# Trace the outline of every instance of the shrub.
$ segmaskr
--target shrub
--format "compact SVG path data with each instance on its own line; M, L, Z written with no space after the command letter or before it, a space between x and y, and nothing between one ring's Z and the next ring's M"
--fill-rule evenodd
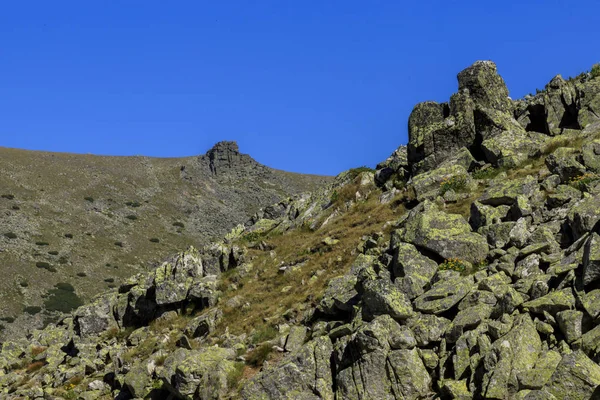
M54 250L52 251L48 251L48 254L52 255L56 255L55 256L59 254L59 252Z
M25 288L29 286L28 282L26 281L22 281L21 283L20 281L20 286Z
M37 262L36 263L36 267L48 270L50 272L57 272L57 271L52 265L47 262L41 261Z
M9 233L5 233L4 236L9 239L13 239L17 238L17 235L16 234L12 232L7 232Z
M252 336L252 343L256 344L273 339L277 336L278 332L273 326L269 325L261 325L255 330Z
M84 197L84 201L85 200L89 202L92 203L94 202L94 198L89 196L85 196L87 197Z
M41 307L37 306L28 306L24 308L24 312L29 314L31 315L35 315L42 311Z
M68 262L68 258L65 256L61 256L58 261L60 265L61 264L67 264Z
M73 238L73 234L69 233L67 233L64 235L65 237L66 238L72 239Z
M108 283L112 283L114 282L114 278L107 278L103 280Z
M5 199L12 200L16 197L15 196L11 194L4 194L0 196Z
M600 63L594 65L593 66L590 73L592 78L596 78L596 77L600 76Z
M271 345L267 343L263 343L248 354L246 361L249 365L256 367L262 366L264 362L268 359L273 350Z
M12 208L14 210L20 210L20 207L17 205L13 205Z
M330 201L332 204L337 202L339 198L339 194L337 190L334 190L333 194L331 196Z
M581 176L575 177L570 180L570 185L582 191L587 191L590 184L596 181L600 178L599 176L593 173L586 173L582 175Z
M467 264L461 260L457 258L451 258L444 260L444 262L439 266L439 270L451 270L459 272L464 272L467 268Z
M349 169L349 176L351 180L355 179L357 176L364 172L369 172L373 173L376 171L375 170L366 166L361 166L361 167Z
M114 245L120 247L124 247L123 242L119 241L115 242L114 241ZM106 265L109 266L110 266L110 264Z
M48 242L42 241L38 241L34 243L38 246L48 246L49 244Z
M13 323L15 320L15 318L13 317L2 317L1 316L0 321L3 321L9 323Z
M184 223L180 222L174 222L172 225L176 227L183 228L185 227Z
M78 272L76 275L79 277L85 277L88 275L84 272Z
M480 169L472 173L472 177L475 179L492 179L499 175L501 173L507 170L508 169L506 167L494 168L489 167L491 168Z
M243 376L245 366L244 363L242 363L236 362L233 369L228 373L227 378L227 384L228 388L233 389L237 387Z
M154 243L158 243L161 241L157 238L152 238L148 240L151 242Z
M137 220L139 218L135 215L132 214L128 215L124 218L126 218L133 221Z
M142 205L139 202L135 201L133 202L129 201L125 203L127 206L135 208L139 207Z
M447 191L452 190L456 192L460 192L465 190L467 182L465 176L452 176L454 177L447 178L442 181L440 185L440 195L444 195Z
M58 283L55 288L48 291L48 296L44 304L46 309L49 311L57 311L67 313L74 309L83 305L83 301L76 294L73 286L68 283Z

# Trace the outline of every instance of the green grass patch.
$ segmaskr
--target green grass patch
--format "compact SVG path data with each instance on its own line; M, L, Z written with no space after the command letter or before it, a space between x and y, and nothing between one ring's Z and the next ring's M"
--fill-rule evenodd
M454 177L447 178L442 181L440 185L440 195L444 196L443 195L450 190L452 190L457 193L465 191L467 183L465 176L452 176Z
M36 267L43 269L45 269L50 272L57 272L56 268L51 265L50 263L42 261L38 261L37 263L36 261Z
M175 227L184 228L185 226L185 224L181 222L177 221L179 222L174 222L172 225Z
M246 358L246 363L254 367L258 367L262 366L269 357L273 351L272 345L268 343L264 343L259 346L250 352Z
M23 311L26 313L31 315L35 315L41 312L42 308L38 306L28 306L23 309Z
M18 236L14 233L12 232L8 232L4 234L5 237L9 239L16 239L17 237Z
M78 297L73 286L70 283L62 282L55 285L55 288L48 291L48 296L45 301L44 306L49 311L57 311L67 313L83 305L83 301Z
M38 246L48 246L49 244L48 242L42 241L38 241L34 243Z
M124 218L130 219L128 220L134 221L138 219L138 217L136 215L132 214L128 215Z
M85 200L89 202L92 203L94 202L94 198L89 196L85 196L87 197L84 197L84 201Z
M161 241L157 238L150 238L149 241L153 243L158 243Z
M4 194L0 196L5 199L12 200L16 197L15 196L11 194Z
M600 63L594 65L593 66L590 72L592 78L596 78L596 77L600 76Z

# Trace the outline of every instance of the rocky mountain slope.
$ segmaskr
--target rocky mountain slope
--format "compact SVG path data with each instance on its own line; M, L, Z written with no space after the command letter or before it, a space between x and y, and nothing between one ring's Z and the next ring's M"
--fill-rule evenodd
M341 173L333 183L308 195L293 197L265 208L220 240L198 250L192 247L171 257L153 271L138 274L44 330L33 330L27 338L5 341L0 352L0 385L4 398L129 399L446 399L592 399L600 397L600 82L600 67L567 82L558 76L539 94L513 102L493 62L478 62L458 75L459 90L446 105L429 102L416 105L409 121L409 141L378 166L375 173L361 169Z
M267 168L240 152L234 142L221 142L201 157L163 159L144 157L110 157L0 149L0 207L3 213L0 226L0 328L4 327L3 335L8 338L18 332L23 334L23 327L40 326L46 321L56 320L56 315L82 304L96 294L119 285L122 280L142 270L147 270L155 262L182 248L204 245L226 233L237 224L244 221L261 207L291 195L313 189L326 182L331 178L287 173Z

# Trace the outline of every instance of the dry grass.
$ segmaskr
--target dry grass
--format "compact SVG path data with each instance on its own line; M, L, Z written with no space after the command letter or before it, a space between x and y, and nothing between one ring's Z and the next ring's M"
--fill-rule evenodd
M30 363L26 368L26 372L30 374L36 372L42 368L45 364L45 362L41 361L35 361L37 362Z
M241 296L249 307L223 307L224 316L213 337L222 334L227 327L230 333L235 334L250 333L258 327L272 326L283 319L282 314L288 310L300 310L303 304L316 305L323 293L330 279L346 272L356 256L354 251L360 242L362 236L381 231L384 223L396 219L405 212L404 207L394 202L384 205L378 202L378 192L373 192L367 200L354 205L348 211L333 219L326 225L316 231L305 229L295 229L280 235L267 238L267 243L275 249L276 257L272 258L269 252L250 249L248 254L253 264L253 275L242 279L234 279L235 275L225 276L222 287L226 288L230 282L237 281L238 290L225 291L220 303L225 305L232 296ZM301 262L290 273L280 274L279 267L283 265L292 265ZM340 198L354 194L356 187L344 189ZM338 240L337 244L330 246L324 245L323 240L327 237Z

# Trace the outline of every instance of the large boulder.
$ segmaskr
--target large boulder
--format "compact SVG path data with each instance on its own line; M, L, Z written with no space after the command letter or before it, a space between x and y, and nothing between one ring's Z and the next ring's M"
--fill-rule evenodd
M393 256L392 263L392 272L395 280L395 284L411 299L423 293L423 287L427 286L439 268L436 262L421 254L414 245L408 243L400 242L393 233L390 245Z
M461 214L448 214L439 210L433 203L426 203L421 207L417 207L411 211L403 227L397 233L400 240L414 245L420 248L433 253L441 259L448 259L455 258L472 263L477 263L486 258L489 248L485 238L471 231L471 227Z
M476 104L482 107L489 108L505 112L511 111L511 103L508 94L508 90L504 81L498 73L496 65L491 61L477 61L471 66L462 71L458 75L459 91L467 90L470 96Z

